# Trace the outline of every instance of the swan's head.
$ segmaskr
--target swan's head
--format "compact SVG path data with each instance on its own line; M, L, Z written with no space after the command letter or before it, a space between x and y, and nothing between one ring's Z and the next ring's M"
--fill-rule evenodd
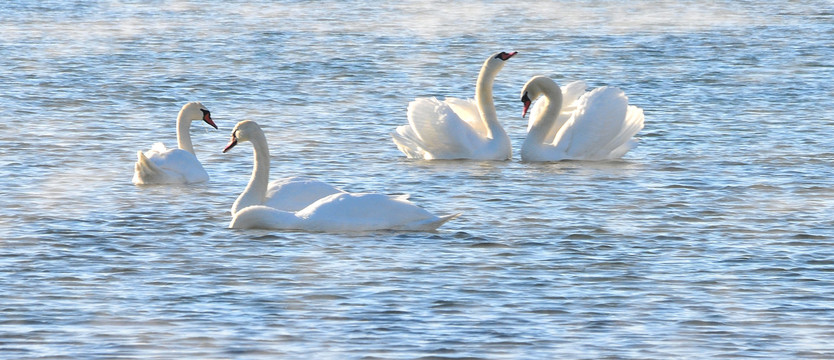
M502 68L506 60L510 59L512 57L518 53L514 51L512 52L502 52L496 53L490 56L486 61L484 65L492 67Z
M218 129L217 125L213 121L211 117L210 111L206 108L199 102L189 102L183 106L180 112L181 116L190 121L197 120L201 120L205 122L216 129Z
M522 117L525 117L529 110L531 103L544 94L544 87L554 87L558 89L558 85L551 79L545 76L535 76L528 81L524 86L521 92L521 101L523 104L523 110Z
M222 152L225 153L234 147L240 142L251 141L252 138L258 136L262 137L263 132L259 125L255 122L250 120L245 120L238 123L232 131L230 140Z

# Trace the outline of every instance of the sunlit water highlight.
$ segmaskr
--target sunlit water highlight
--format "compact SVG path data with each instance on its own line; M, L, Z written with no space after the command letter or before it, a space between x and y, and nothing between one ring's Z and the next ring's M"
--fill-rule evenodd
M359 1L285 2L4 2L0 7L0 269L0 358L445 358L834 358L834 150L834 46L834 14L828 1L557 2L544 5L512 1L478 2L405 1L392 4ZM233 124L244 119L257 120L266 130L272 153L272 176L309 175L355 192L409 193L416 203L438 214L464 213L435 233L334 234L228 230L228 209L249 178L252 158L249 146L221 155ZM614 162L521 163L517 154L526 128L517 94L526 80L542 73L562 84L581 78L593 86L618 85L647 116L639 147ZM513 162L409 161L398 152L387 134L405 121L406 103L418 96L472 97L477 70L488 53L519 50L498 76L494 93L499 116L514 142ZM158 141L175 146L174 119L183 102L202 100L221 129L195 125L192 132L197 154L213 179L198 186L136 187L130 183L135 153Z

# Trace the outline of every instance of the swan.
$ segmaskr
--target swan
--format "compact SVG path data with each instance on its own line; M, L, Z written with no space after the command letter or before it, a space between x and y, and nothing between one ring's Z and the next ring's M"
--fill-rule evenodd
M233 213L229 228L246 229L264 229L342 232L384 230L403 230L426 231L434 230L446 222L460 215L436 216L408 201L406 196L390 196L378 194L349 193L333 188L334 192L313 201L308 205L297 211L289 211L257 203L257 198L265 196L269 168L268 145L263 131L255 121L246 120L237 124L233 130L229 144L223 150L224 154L240 142L250 141L253 145L255 164L252 176L245 190L235 202L237 209Z
M637 142L632 137L644 127L644 111L636 106L628 105L628 99L621 89L605 86L586 92L587 86L584 81L576 81L568 84L562 89L550 78L543 76L534 76L524 86L521 93L521 100L524 104L522 118L531 110L528 125L528 133L521 149L522 161L597 160L617 159L636 146ZM540 97L544 97L531 108L531 103Z
M446 98L443 102L435 98L419 98L409 103L407 111L408 125L399 126L391 135L395 144L408 158L427 159L509 160L512 156L512 149L509 137L498 120L493 100L493 81L507 60L514 56L518 52L501 52L492 55L484 62L477 79L475 99Z
M167 149L163 143L154 143L152 149L145 153L138 151L138 159L134 167L133 183L138 185L149 184L180 184L205 182L210 178L195 155L189 131L192 120L202 120L217 130L217 126L212 120L210 112L199 102L189 102L182 107L178 115L176 124L178 148L174 149Z

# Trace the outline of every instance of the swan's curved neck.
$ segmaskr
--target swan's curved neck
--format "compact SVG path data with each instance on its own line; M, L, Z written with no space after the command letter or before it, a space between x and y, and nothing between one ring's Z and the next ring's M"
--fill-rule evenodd
M194 154L194 151L190 135L190 126L192 121L184 116L184 109L178 114L177 121L177 140L179 149L185 150L193 154Z
M476 85L475 97L481 118L484 122L489 132L487 137L495 139L500 136L506 136L506 132L500 124L498 120L496 111L493 100L493 88L494 80L497 74L502 68L494 66L489 66L489 59L481 68Z
M558 85L554 82L550 81L539 82L539 86L543 95L538 101L545 102L539 106L544 110L538 113L531 126L522 148L526 148L543 144L548 135L555 131L558 131L561 124L557 125L557 120L561 111L563 100L562 92Z
M239 195L232 208L233 214L249 206L263 204L268 189L270 164L269 151L266 139L264 134L261 132L249 139L253 146L253 152L254 158L253 171L249 183L243 192Z

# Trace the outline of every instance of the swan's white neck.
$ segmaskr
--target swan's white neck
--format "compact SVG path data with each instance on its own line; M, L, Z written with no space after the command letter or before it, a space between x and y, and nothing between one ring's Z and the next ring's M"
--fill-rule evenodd
M263 204L268 189L270 165L269 151L267 141L263 132L258 132L249 139L253 146L254 163L252 175L248 184L244 191L238 197L232 207L232 215L243 209L249 206Z
M501 70L501 66L490 66L490 60L488 59L481 68L476 85L475 97L481 118L485 123L489 133L486 135L490 138L494 139L507 136L505 131L499 122L493 100L493 85L496 75Z
M543 81L538 81L536 84L541 91L543 98L537 100L545 102L539 106L544 110L537 113L535 117L522 146L522 155L528 154L532 151L541 147L549 134L559 130L564 123L558 124L557 120L560 114L563 103L563 96L560 88L556 83L549 79L543 79Z
M187 118L184 114L186 109L184 107L179 113L177 119L177 140L179 149L187 151L194 154L194 151L190 135L190 127L192 120Z

